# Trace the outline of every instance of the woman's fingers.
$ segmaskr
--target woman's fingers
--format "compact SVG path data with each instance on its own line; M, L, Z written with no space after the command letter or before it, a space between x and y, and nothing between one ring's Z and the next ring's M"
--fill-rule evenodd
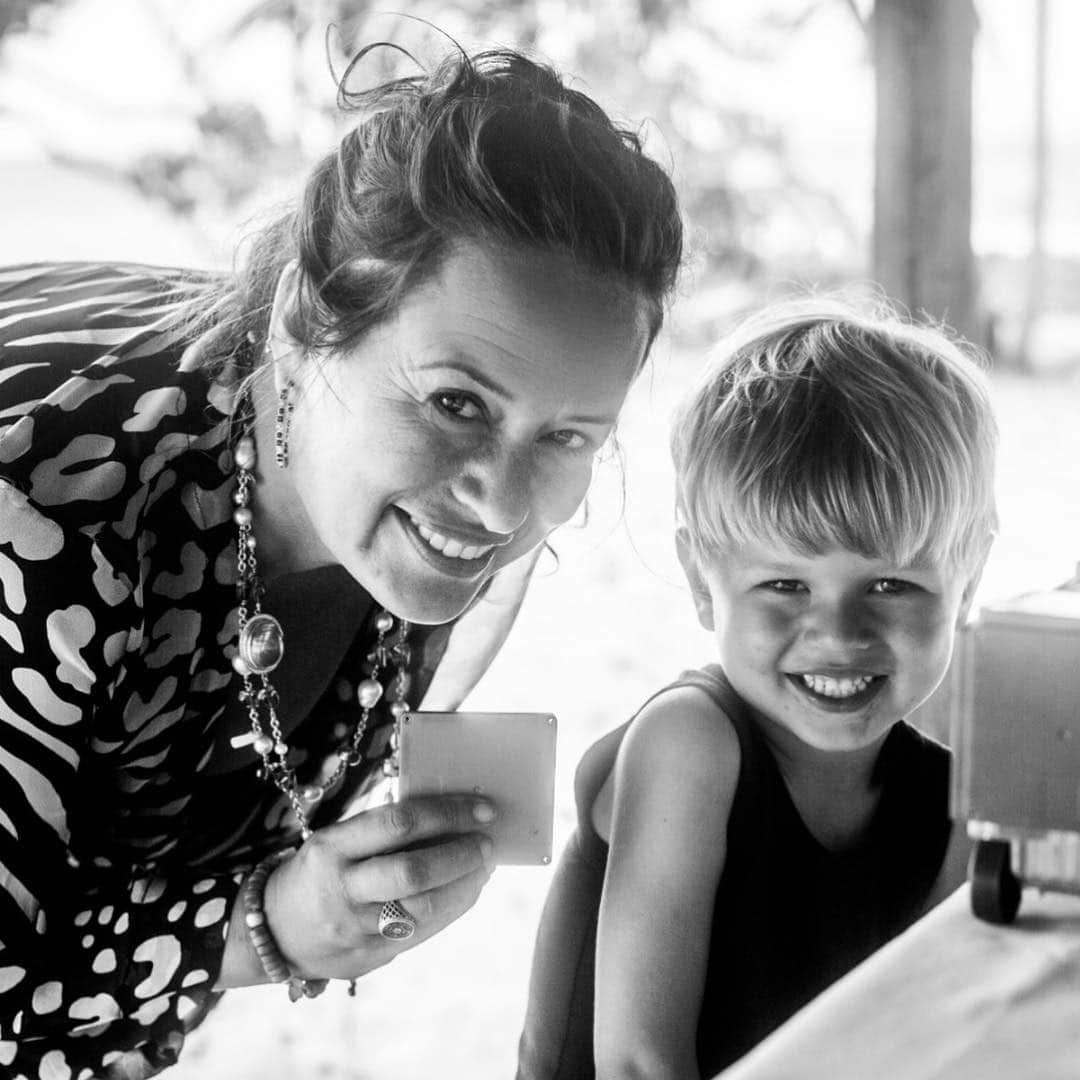
M434 844L372 857L356 863L344 872L346 893L351 903L357 905L367 902L383 902L430 892L464 877L485 866L491 857L492 842L488 837L474 834L450 838Z
M492 841L480 832L495 816L490 805L470 795L417 799L379 807L318 830L267 881L264 902L265 917L283 955L293 969L309 977L352 977L380 966L399 952L402 945L378 935L378 915L383 902L396 900L403 903L418 925L406 942L414 945L438 932L472 905L488 876Z
M481 867L436 888L421 893L395 898L417 924L413 936L400 942L399 947L410 947L436 934L471 908L478 898L485 883L489 880L490 872L486 867ZM382 904L370 903L358 912L357 929L365 935L379 935L378 923Z
M495 812L491 804L474 796L461 795L412 799L371 809L319 830L313 841L330 844L339 855L348 861L361 860L448 835L475 832L494 821Z

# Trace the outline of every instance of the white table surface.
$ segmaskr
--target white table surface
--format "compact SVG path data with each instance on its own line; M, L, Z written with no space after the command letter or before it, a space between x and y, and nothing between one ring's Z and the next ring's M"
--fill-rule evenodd
M1016 1080L1080 1080L1080 896L1024 890L1020 912L1012 926L994 926L971 914L968 888L965 884L910 928L815 999L745 1057L720 1074L723 1080Z

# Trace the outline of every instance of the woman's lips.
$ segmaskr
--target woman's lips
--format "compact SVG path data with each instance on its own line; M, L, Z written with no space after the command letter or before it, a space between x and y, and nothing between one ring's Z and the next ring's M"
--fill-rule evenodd
M455 558L467 561L479 559L495 549L496 544L474 544L445 536L440 532L414 519L410 519L416 530L427 543L437 551L450 558Z
M462 579L474 579L489 569L494 558L497 545L466 544L460 540L446 537L427 526L417 522L406 512L397 510L397 517L404 531L422 558L431 566L442 574Z

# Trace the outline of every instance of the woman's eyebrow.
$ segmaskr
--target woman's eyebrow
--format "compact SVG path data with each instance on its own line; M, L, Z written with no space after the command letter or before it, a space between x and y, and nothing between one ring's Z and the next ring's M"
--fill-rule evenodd
M417 366L422 370L443 369L455 370L467 376L480 385L494 394L508 401L514 401L514 395L499 382L467 360L460 358L443 358L422 363Z

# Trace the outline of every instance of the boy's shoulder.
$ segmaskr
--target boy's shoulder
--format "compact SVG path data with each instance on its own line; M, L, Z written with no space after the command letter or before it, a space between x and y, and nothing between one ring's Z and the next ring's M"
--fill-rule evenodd
M602 839L609 839L617 785L623 797L640 806L648 806L661 790L668 810L674 792L693 804L708 791L711 808L729 807L738 784L742 762L742 740L725 703L725 691L702 672L688 672L649 697L630 719L598 740L581 759L575 779L575 795L580 814Z
M742 708L720 671L711 667L706 669L687 671L648 697L631 718L600 738L585 752L578 766L575 784L579 802L589 802L611 773L620 759L625 760L631 755L661 776L670 771L698 767L715 768L718 762L732 764L737 775L741 747Z

